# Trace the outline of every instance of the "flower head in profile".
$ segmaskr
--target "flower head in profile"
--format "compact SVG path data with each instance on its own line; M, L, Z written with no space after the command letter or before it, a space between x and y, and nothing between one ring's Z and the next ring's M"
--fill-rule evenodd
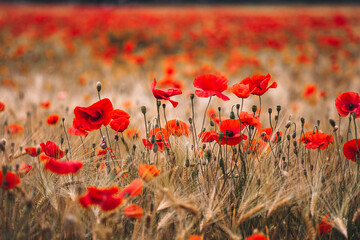
M8 171L7 170L5 176L3 176L3 173L0 169L0 187L2 186L3 188L7 190L15 188L16 186L20 184L21 181L18 175L17 176L14 172Z
M194 87L201 89L202 90L196 90L195 93L198 97L207 98L212 96L216 96L221 99L225 101L231 100L227 96L222 93L222 92L226 90L227 88L228 79L222 76L218 76L213 74L204 74L195 78L193 82Z
M110 127L114 130L116 131L116 133L125 131L127 128L130 122L129 119L130 119L130 115L124 111L119 109L115 109L112 114L111 116L112 120L110 123Z
M168 100L175 108L178 104L178 102L171 100L170 97L182 94L182 91L179 89L172 88L168 89L156 89L156 80L155 78L153 82L151 85L152 92L155 98L157 99Z
M142 218L143 214L143 209L139 206L135 204L131 204L124 209L124 213L127 217L132 219L136 219L140 220Z
M160 170L156 168L157 167L153 165L143 164L138 166L138 173L139 175L144 181L149 182L159 175L160 171Z
M343 149L343 153L346 158L350 160L355 162L357 159L360 160L360 139L352 139L344 144Z
M69 161L64 161L58 160L54 158L50 157L46 162L44 166L45 169L52 172L60 175L75 174L83 167L83 163L80 161L73 160Z
M56 125L56 124L59 120L59 115L57 114L52 114L48 116L46 120L47 124L50 125Z
M47 141L45 145L45 143L41 143L40 145L42 150L42 152L44 152L46 156L58 159L61 159L64 155L65 154L64 151L60 150L59 146L55 144L55 143L51 141Z
M184 136L188 137L190 135L189 126L184 122L180 120L172 119L174 120L169 120L166 124L166 128L168 132L168 134L180 137L180 136Z
M254 96L255 95L261 96L265 93L271 88L275 88L277 87L277 83L275 82L269 85L269 82L271 78L270 74L266 74L268 75L255 75L251 77L248 77L241 81L241 84L244 84L249 86L250 90Z
M42 151L42 148L40 147L26 147L25 150L26 153L31 156L34 157L38 156Z
M124 199L116 195L120 192L120 189L116 186L105 188L98 188L94 186L89 186L87 190L87 193L83 195L79 198L79 204L86 209L90 206L94 205L98 205L103 211L110 211L115 209L119 206L120 206Z
M347 92L340 94L335 100L335 105L339 114L344 117L348 115L349 113L356 112L356 118L359 118L360 116L360 97L358 93L352 92Z
M80 128L87 131L98 130L102 125L106 126L110 123L113 110L113 106L111 102L108 98L103 98L105 99L100 100L97 102L88 107L76 107L74 110L75 118L78 125L82 127Z
M239 98L244 98L242 99L248 98L255 89L256 88L250 89L250 86L248 84L238 83L236 84L235 84L230 88L231 92L237 96Z

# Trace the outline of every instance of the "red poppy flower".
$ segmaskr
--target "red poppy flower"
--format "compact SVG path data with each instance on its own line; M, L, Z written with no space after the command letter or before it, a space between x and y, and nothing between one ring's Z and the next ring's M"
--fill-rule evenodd
M59 159L63 157L65 153L63 152L65 151L60 150L59 146L55 144L55 143L51 141L47 141L46 144L42 143L40 144L42 151L43 152L48 156L54 158Z
M184 122L180 120L175 120L169 120L166 124L166 128L169 134L171 135L178 136L178 137L183 136L183 135L187 137L190 135L189 126Z
M310 149L315 149L320 148L321 150L326 149L329 144L333 142L333 137L334 136L323 133L317 132L319 133L312 134L310 135L306 138L307 142L305 146L307 149L312 148Z
M84 128L79 124L82 124L75 119L77 118L74 118L73 121L73 126L71 126L68 130L69 134L71 135L82 136L86 137L88 135L88 131L87 133Z
M250 86L246 84L240 83L236 83L238 84L235 84L230 88L231 92L235 94L238 98L248 98L255 89L250 89Z
M42 149L40 149L40 152L37 152L37 147L26 147L25 150L26 153L31 156L34 157L38 156L42 151Z
M257 128L258 129L260 129L262 125L260 121L259 117L254 117L254 115L252 114L250 114L244 111L243 110L240 114L240 116L241 124L245 126L246 125L251 125Z
M22 163L19 168L18 171L19 174L25 174L29 172L33 167L30 165L26 163Z
M49 101L42 101L44 102L40 102L40 105L41 107L46 109L50 107L51 102Z
M136 179L126 187L120 192L118 197L124 198L133 197L140 195L142 192L143 181L140 179Z
M216 131L210 130L212 131L203 132L200 134L199 135L199 136L201 140L201 142L212 142L218 139L218 133Z
M110 123L113 110L113 106L111 102L108 98L105 98L95 103L88 107L76 107L74 110L75 117L78 124L84 130L90 131L99 129L102 125L106 126Z
M245 84L250 86L249 87L251 90L253 95L257 95L260 96L267 92L270 88L276 88L278 83L274 82L269 86L268 85L271 78L270 74L265 75L255 75L250 78L251 77L248 77L241 81L241 84Z
M355 162L356 161L356 157L360 158L360 139L352 139L344 144L343 149L343 153L346 158L350 160Z
M267 240L267 239L264 235L260 234L254 234L250 236L245 239L246 240Z
M356 112L356 118L359 118L360 116L360 97L358 93L352 92L347 92L340 94L335 100L335 105L337 109L339 114L344 117L348 115L349 113Z
M5 110L5 104L2 102L0 102L0 112L6 111Z
M263 128L265 129L261 129L259 132L261 135L262 140L266 142L268 142L270 139L271 137L271 142L276 143L274 142L278 142L280 138L278 137L281 136L282 136L282 132L280 130L279 132L279 136L278 136L277 132L272 132L272 129L270 128Z
M203 238L197 235L192 235L187 239L190 240L203 240Z
M328 220L329 216L329 214L328 214L324 216L323 217L318 227L318 231L317 231L319 235L321 235L329 233L332 229L333 228L331 224L333 224L331 223L333 222Z
M137 219L140 220L142 218L143 214L143 209L139 206L135 204L132 204L128 206L124 209L124 214L129 218Z
M0 186L1 186L8 190L13 188L20 184L21 180L20 180L19 176L12 172L8 171L7 170L6 174L4 178L2 171L0 169Z
M5 127L5 131L6 131L11 135L21 134L23 132L24 128L22 125L16 124L11 124Z
M149 135L149 139L142 139L144 146L152 150L154 144L151 143L151 139L152 135L155 135L155 142L158 146L159 151L164 151L166 146L166 148L170 148L170 146L168 142L168 132L163 128L155 128L154 130L152 129L150 130ZM164 144L165 141L165 146Z
M220 125L220 131L223 132L223 137L220 141L219 137L217 140L222 145L226 144L231 146L236 145L242 140L246 140L247 136L243 134L240 133L240 122L239 120L231 119L227 119L223 121L222 121ZM241 128L242 131L245 127L243 124Z
M129 114L122 110L118 109L117 109L113 111L111 118L113 119L110 123L110 127L117 132L122 132L126 130L130 122L129 120L130 116Z
M127 128L127 130L125 132L125 136L130 139L138 139L140 135L140 131L136 129L131 128Z
M223 100L227 101L230 100L227 96L225 96L222 92L226 90L227 88L228 79L222 76L217 76L213 74L204 74L195 78L193 83L194 87L202 89L203 90L197 90L196 89L195 94L199 97L207 98L215 95Z
M55 114L52 114L48 116L47 121L46 119L47 124L51 125L55 125L58 121L59 119L59 115Z
M173 77L171 76L166 76L165 78L160 81L159 80L158 86L161 87L169 87L178 89L182 89L184 86L184 84L180 81L173 79Z
M151 85L152 92L155 98L157 99L161 99L170 101L170 102L175 108L178 104L178 102L171 100L170 97L177 95L183 94L181 93L183 92L179 89L174 89L172 88L163 90L159 89L155 89L156 85L156 80L154 77L154 80L152 84Z
M123 201L123 198L115 196L119 191L119 188L115 186L107 188L97 188L93 186L89 186L88 189L87 193L80 197L79 200L80 204L85 208L87 208L92 205L98 205L104 211L108 211L113 210L120 206Z
M145 181L148 182L152 180L159 175L160 171L160 170L155 167L157 166L151 165L143 164L145 165L139 165L138 168L138 173L141 178Z
M70 174L70 173L74 174L76 173L82 168L83 164L82 162L78 161L61 161L54 158L50 157L44 166L45 169L57 174L62 175Z

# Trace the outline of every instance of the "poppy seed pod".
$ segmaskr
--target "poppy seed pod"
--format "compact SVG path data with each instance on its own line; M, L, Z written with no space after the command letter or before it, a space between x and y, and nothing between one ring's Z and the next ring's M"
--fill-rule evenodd
M190 166L190 162L189 159L186 159L185 164L186 167L189 167Z
M159 100L157 100L157 107L160 107L161 105L161 101Z
M158 152L158 145L156 142L153 146L153 152L156 153Z
M40 145L37 145L36 148L36 152L38 156L40 154L42 150Z
M236 109L239 110L240 108L240 104L236 104Z
M334 129L336 125L336 123L334 119L330 118L329 121L330 124Z
M256 110L257 112L257 107L258 106L254 105L252 107L252 111L255 115Z
M289 128L291 125L291 121L290 120L288 121L287 122L285 126L285 128Z
M100 92L102 88L102 85L100 81L98 81L96 85L97 91Z
M195 95L196 94L192 93L190 95L190 99L193 100Z
M7 140L3 138L0 142L0 150L1 152L5 152L6 141Z
M165 110L166 107L166 104L163 103L162 106Z
M230 114L230 119L235 119L235 115L233 111L231 111Z
M296 138L296 131L294 130L292 134L292 137L293 139Z
M220 131L219 134L219 138L221 141L222 137L223 139L224 133Z
M268 111L269 114L273 113L272 112L272 108L269 108Z
M189 118L188 120L191 125L192 123L192 118Z
M215 126L214 121L210 120L210 126L213 126L211 127Z
M141 106L141 112L144 114L146 114L146 107L145 106Z
M276 108L277 112L280 112L281 110L281 106L279 105L278 104Z
M155 144L156 138L156 136L154 134L152 135L150 140L151 144Z
M303 117L299 120L301 120L302 127L303 127L305 123L305 119Z

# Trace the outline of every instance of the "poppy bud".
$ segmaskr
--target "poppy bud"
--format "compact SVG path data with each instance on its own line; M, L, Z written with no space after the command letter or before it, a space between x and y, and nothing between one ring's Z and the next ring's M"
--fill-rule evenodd
M352 118L356 118L357 113L356 112L352 112L351 115L354 117Z
M162 107L165 109L166 108L166 104L162 104Z
M156 142L153 146L153 152L156 153L158 152L158 145Z
M38 156L41 152L41 150L42 150L40 145L37 145L36 148L36 152Z
M157 100L157 107L160 107L161 105L161 101L159 100Z
M329 121L330 125L334 128L335 128L336 123L334 119L330 118Z
M334 130L335 133L338 129L338 125L335 125Z
M257 112L257 107L258 106L254 105L252 107L252 111L255 115L256 110Z
M69 151L69 149L65 149L65 153L66 155Z
M287 136L287 140L290 141L291 136L288 134Z
M246 153L249 155L251 152L250 147L246 149Z
M275 121L278 121L278 117L280 116L277 115L274 117Z
M64 124L65 119L63 116L62 121Z
M99 168L100 167L100 163L98 161L96 164L96 168Z
M278 104L276 109L278 113L279 112L281 111L281 106L279 105Z
M319 127L320 124L320 120L317 120L317 124Z
M219 139L221 140L223 137L224 133L220 131L219 134Z
M292 134L292 137L293 139L296 138L296 131L294 130Z
M189 167L190 166L190 162L189 159L186 159L185 164L186 167Z
M119 136L117 135L115 135L114 138L115 141L118 141L119 140Z
M102 85L100 81L98 81L96 85L97 91L100 92L102 88Z
M155 144L156 139L155 135L152 135L150 140L151 144Z
M272 112L272 108L269 108L268 111L269 114L273 113Z
M64 142L64 138L61 138L60 140L61 146Z
M206 159L210 160L212 155L212 151L209 149L207 150L205 155Z
M223 168L224 164L224 162L222 158L221 158L219 162L219 166Z
M189 118L188 120L191 125L192 123L192 118Z
M210 126L214 127L213 126L215 125L214 122L215 121L210 120Z
M0 150L1 152L5 152L6 141L7 140L3 138L0 142Z
M295 148L293 152L294 152L295 155L298 155L298 148Z
M305 169L304 168L303 173L306 177L307 175L307 170Z
M106 143L107 142L103 141L100 143L100 147L103 149L106 149L107 147Z
M144 114L146 114L146 107L145 106L141 106L141 112Z
M305 119L303 117L299 120L301 120L302 127L303 127L305 123Z
M291 122L292 121L288 120L285 126L285 128L289 128L291 126Z
M202 149L205 150L206 146L206 144L203 144Z
M231 111L230 114L230 119L235 119L235 115L233 111Z
M191 93L190 95L190 99L193 100L195 96L194 93Z
M236 104L236 109L239 110L240 108L240 104Z
M295 147L297 146L297 141L293 141L294 148Z

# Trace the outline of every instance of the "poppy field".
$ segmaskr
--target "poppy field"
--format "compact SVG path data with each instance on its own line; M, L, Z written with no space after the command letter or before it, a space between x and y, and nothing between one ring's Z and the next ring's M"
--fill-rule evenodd
M0 239L162 239L187 240L227 239L242 240L289 239L360 239L360 234L360 27L360 7L353 7L223 6L191 6L169 7L66 5L2 5L0 9L0 221Z

